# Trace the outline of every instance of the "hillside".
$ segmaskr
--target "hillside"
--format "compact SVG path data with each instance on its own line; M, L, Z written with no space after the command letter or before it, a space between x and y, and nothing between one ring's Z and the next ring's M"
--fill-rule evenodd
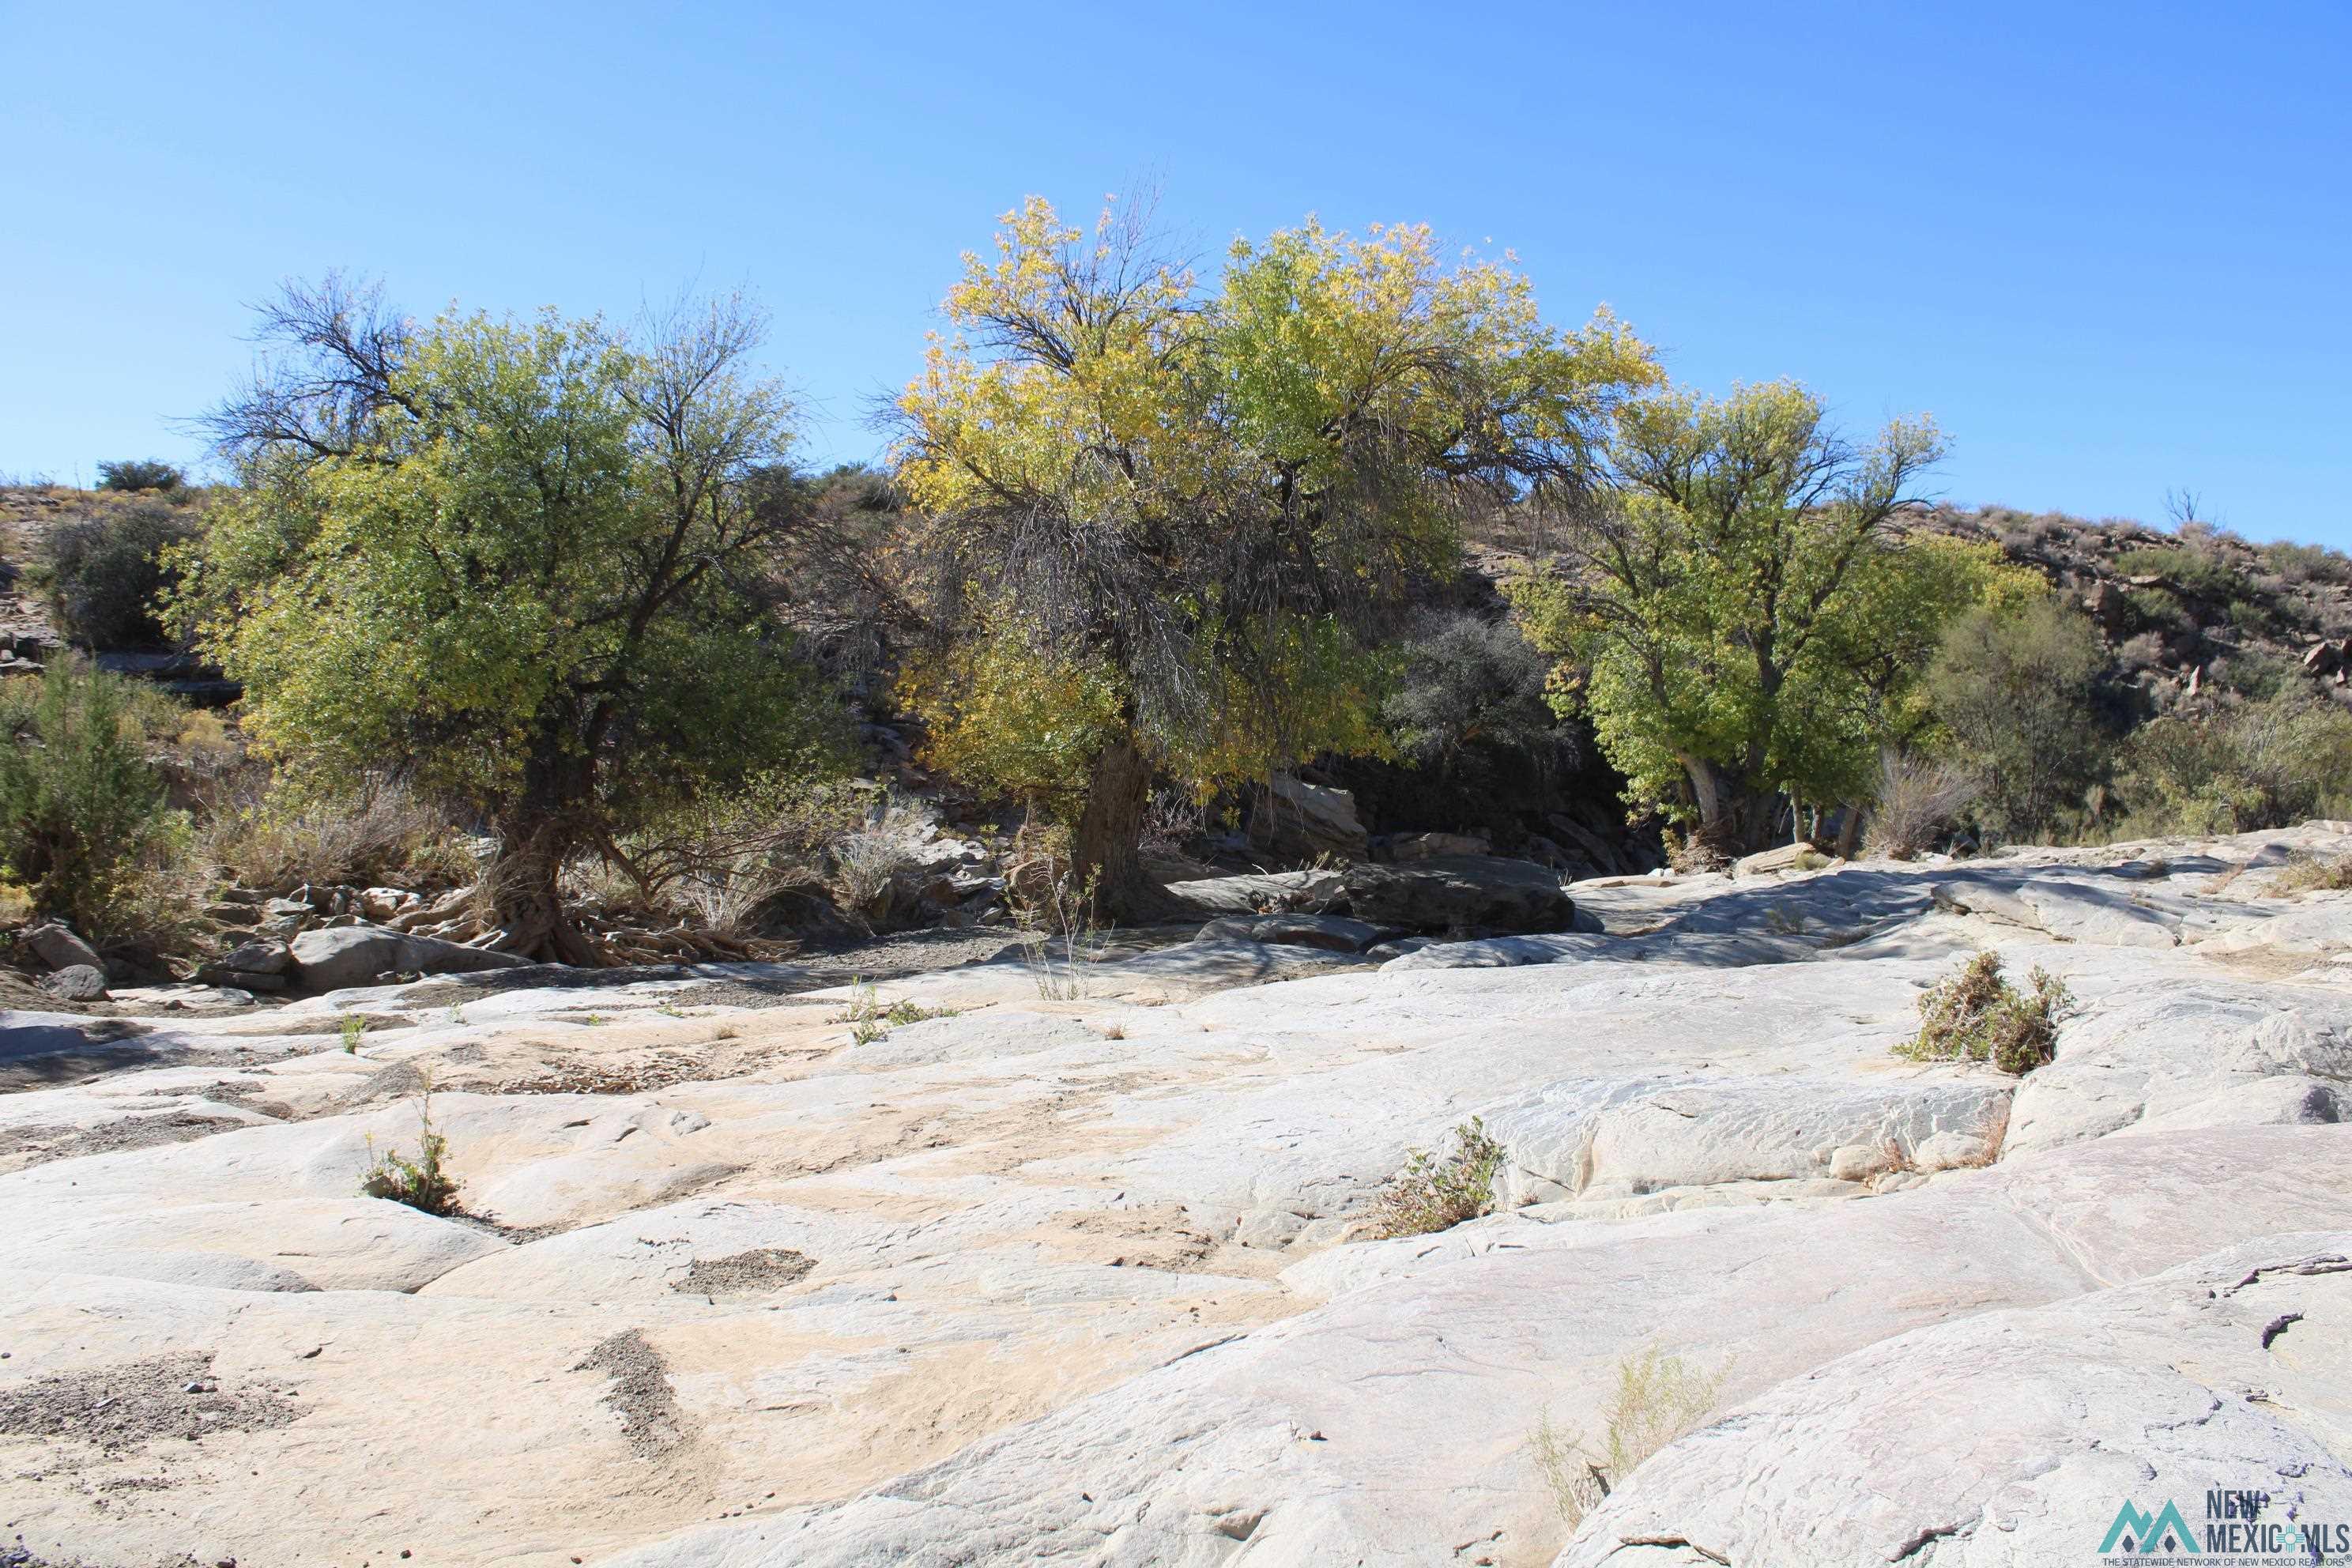
M2091 521L2055 513L2027 514L1996 507L1974 510L1941 508L1918 513L1914 525L1961 538L1999 543L2009 559L2041 571L2095 619L2124 668L2168 705L2169 698L2231 672L2252 674L2252 667L2290 665L2341 701L2352 700L2352 557L2322 547L2292 543L2254 544L2234 534L2192 523L2175 532L2127 521Z

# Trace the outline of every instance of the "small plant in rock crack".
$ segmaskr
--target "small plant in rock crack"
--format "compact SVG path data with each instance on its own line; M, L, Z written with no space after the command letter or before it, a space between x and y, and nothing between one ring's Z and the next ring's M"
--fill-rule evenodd
M420 1100L420 1146L415 1160L405 1159L396 1150L375 1155L372 1135L367 1142L373 1158L360 1185L362 1195L401 1203L430 1215L446 1215L455 1205L458 1184L446 1170L447 1139L433 1126L430 1117L430 1086Z
M1621 1359L1616 1365L1617 1384L1604 1411L1605 1435L1598 1448L1588 1446L1579 1432L1556 1426L1547 1410L1531 1439L1536 1461L1562 1517L1571 1530L1639 1465L1675 1440L1697 1427L1716 1407L1729 1366L1704 1374L1653 1347Z
M890 1028L936 1018L956 1016L957 1008L927 1008L906 999L883 1006L873 984L854 977L850 989L851 994L848 1008L829 1021L850 1024L854 1044L863 1045L886 1037Z
M342 1048L348 1054L355 1055L367 1026L366 1017L356 1014L345 1014L340 1021L340 1033Z
M2056 1028L2079 1007L2064 984L2038 966L2029 973L2029 991L2021 991L2003 978L2000 959L1992 952L1982 952L1927 992L1917 1004L1923 1023L1916 1037L1895 1047L1895 1054L1913 1060L1989 1062L2001 1072L2021 1076L2053 1059Z
M1454 1151L1443 1155L1421 1149L1409 1150L1405 1170L1391 1182L1380 1199L1375 1214L1375 1234L1384 1238L1434 1233L1492 1211L1493 1182L1505 1156L1504 1147L1485 1131L1482 1120L1475 1117L1454 1131Z

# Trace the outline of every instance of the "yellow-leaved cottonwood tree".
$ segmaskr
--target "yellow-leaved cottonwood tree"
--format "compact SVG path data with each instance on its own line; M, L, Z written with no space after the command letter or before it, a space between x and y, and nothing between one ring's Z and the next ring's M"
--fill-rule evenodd
M1089 234L1036 198L1004 216L993 256L970 255L944 305L955 333L932 343L924 371L898 402L897 469L939 584L927 609L938 633L908 686L932 727L935 760L987 785L1020 788L1067 815L1075 865L1115 919L1145 917L1164 901L1139 867L1138 838L1155 773L1203 790L1323 752L1377 750L1381 666L1370 637L1417 576L1454 570L1461 509L1588 484L1620 405L1658 378L1650 351L1605 310L1574 331L1545 322L1528 280L1505 262L1447 256L1426 226L1376 227L1359 237L1308 223L1232 247L1213 281L1160 255L1144 216L1110 205Z

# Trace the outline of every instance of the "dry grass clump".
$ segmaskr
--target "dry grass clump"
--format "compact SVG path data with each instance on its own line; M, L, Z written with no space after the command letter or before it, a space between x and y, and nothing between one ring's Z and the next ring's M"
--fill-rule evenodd
M1915 757L1891 748L1882 752L1878 797L1870 820L1867 846L1871 852L1906 861L1933 848L1937 840L1954 826L1979 793L1979 784L1958 763Z
M415 888L462 886L475 881L478 868L460 828L395 779L373 779L349 797L294 805L270 802L258 780L246 777L223 792L205 819L200 847L208 858L242 884L282 893L299 886L384 885Z
M870 923L879 913L896 876L917 864L917 855L927 839L927 824L914 812L894 804L886 806L874 819L837 838L830 847L832 889L841 907Z
M2078 1007L2064 984L2038 966L2029 973L2030 992L2021 992L2004 979L1999 955L1986 951L1974 956L1920 999L1921 1027L1915 1038L1895 1047L1895 1054L1913 1060L1990 1062L1999 1071L2020 1076L2053 1059L2056 1027Z
M1383 1191L1375 1212L1375 1234L1382 1239L1433 1233L1491 1212L1494 1201L1493 1182L1505 1156L1505 1148L1485 1131L1482 1120L1475 1117L1454 1130L1454 1152L1444 1156L1419 1148L1409 1151L1405 1170Z
M2352 890L2352 855L2322 856L2302 851L2293 853L2285 865L2271 879L2266 889L2268 896L2280 897L2310 891L2333 891Z
M1618 1361L1616 1387L1605 1410L1605 1435L1598 1449L1587 1446L1580 1433L1556 1427L1547 1411L1532 1439L1537 1464L1566 1523L1572 1530L1643 1462L1705 1421L1717 1405L1728 1367L1705 1374L1652 1346Z

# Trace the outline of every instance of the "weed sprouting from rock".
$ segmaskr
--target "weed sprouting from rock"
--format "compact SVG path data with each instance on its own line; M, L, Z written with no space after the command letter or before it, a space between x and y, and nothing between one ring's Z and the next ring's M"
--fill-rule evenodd
M2053 1059L2057 1026L2078 1007L2065 984L2037 966L2029 974L2029 991L2021 991L2004 979L1999 955L1983 951L1919 999L1922 1025L1916 1037L1895 1047L1895 1054L1913 1060L1989 1062L2000 1071L2021 1076Z
M1547 1410L1531 1439L1536 1461L1563 1519L1571 1530L1640 1464L1702 1423L1715 1408L1729 1367L1701 1373L1652 1346L1621 1359L1616 1365L1617 1384L1604 1412L1605 1433L1599 1448L1591 1447L1579 1432L1556 1426Z
M957 1016L958 1009L944 1007L929 1008L904 999L884 1006L872 984L853 978L848 1007L829 1021L850 1024L853 1042L861 1046L886 1037L891 1028L936 1018Z
M360 1185L362 1195L394 1201L437 1216L448 1213L455 1205L458 1184L445 1168L448 1141L430 1121L430 1090L420 1100L420 1143L417 1156L413 1162L394 1151L373 1156ZM372 1136L368 1145L373 1153Z
M1493 1182L1506 1154L1503 1146L1486 1132L1481 1119L1475 1117L1454 1131L1454 1152L1442 1155L1420 1149L1410 1150L1405 1169L1382 1193L1376 1213L1376 1235L1384 1238L1434 1233L1492 1211Z

